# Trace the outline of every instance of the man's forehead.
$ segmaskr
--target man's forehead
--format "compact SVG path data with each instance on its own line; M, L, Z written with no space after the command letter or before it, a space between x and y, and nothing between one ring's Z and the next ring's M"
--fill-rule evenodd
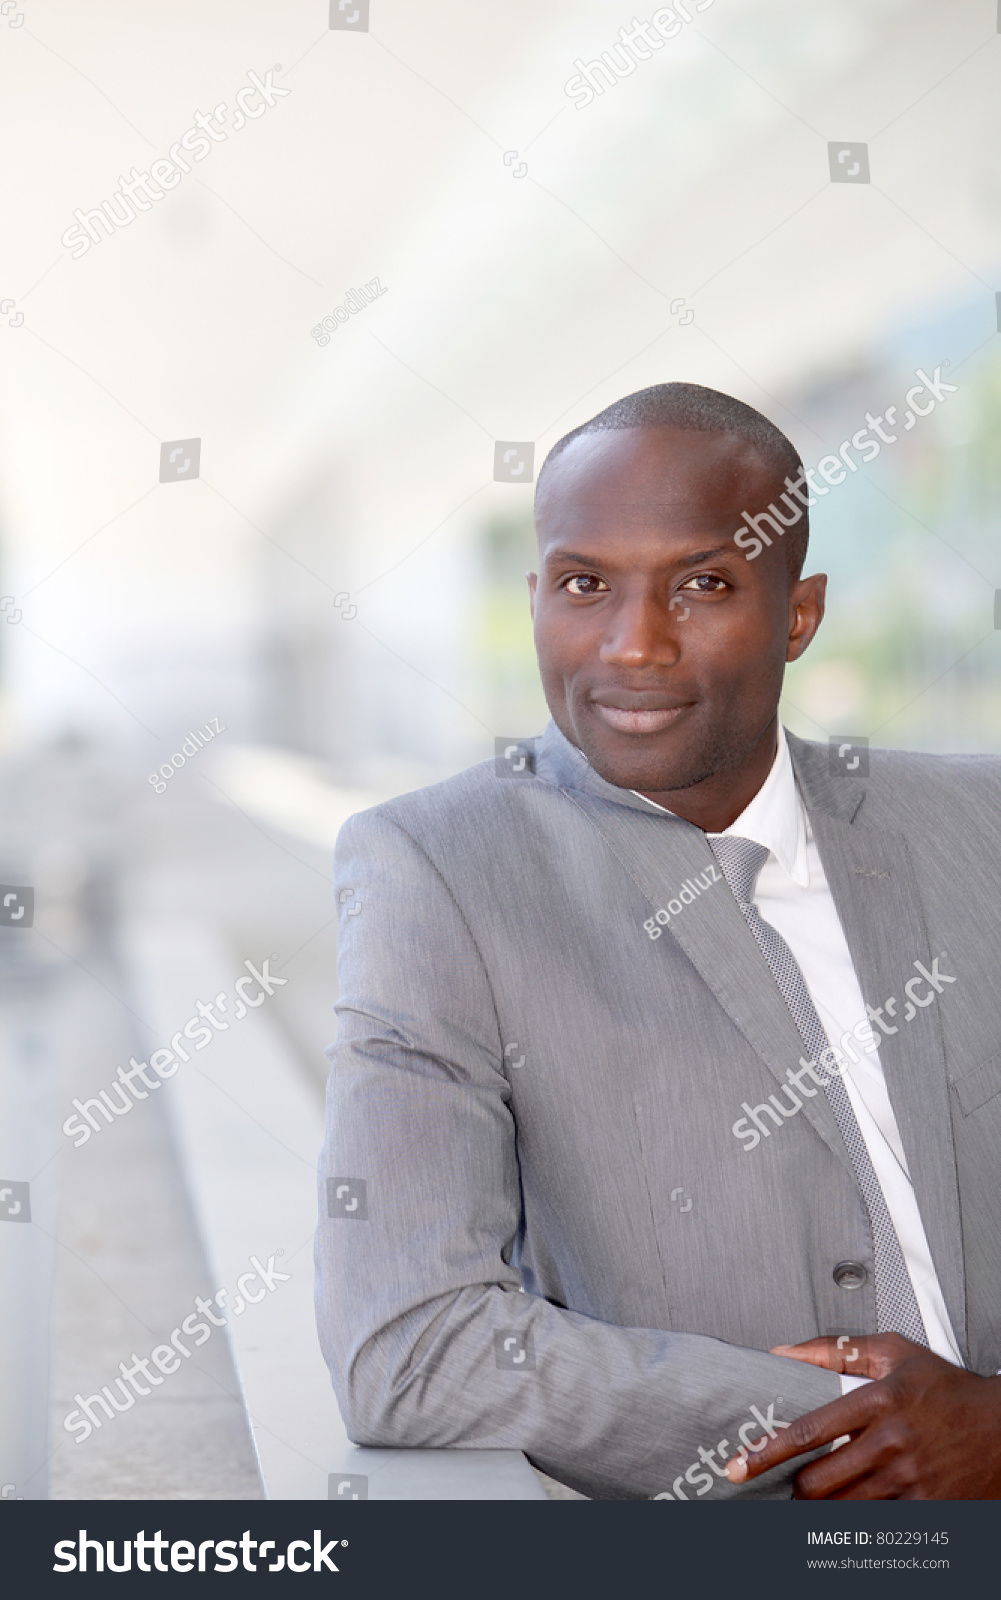
M649 513L653 504L661 504L665 513L680 512L695 500L708 506L732 499L746 485L748 490L775 473L751 443L734 435L664 427L604 430L579 436L551 463L539 488L539 513L548 515L565 509L597 517L612 507L621 516L633 511Z

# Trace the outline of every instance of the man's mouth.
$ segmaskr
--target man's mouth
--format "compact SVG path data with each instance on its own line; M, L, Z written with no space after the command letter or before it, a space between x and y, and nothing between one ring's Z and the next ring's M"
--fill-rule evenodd
M599 717L614 731L630 734L651 734L664 731L695 703L688 701L679 702L667 696L650 693L627 694L619 691L607 691L591 697L591 702Z

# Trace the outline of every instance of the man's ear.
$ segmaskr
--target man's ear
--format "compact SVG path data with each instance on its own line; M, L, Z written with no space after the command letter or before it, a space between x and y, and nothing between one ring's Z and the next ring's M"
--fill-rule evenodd
M538 575L533 572L527 572L526 576L528 584L530 597L530 614L534 622L535 604L538 579Z
M786 661L791 662L799 659L812 641L823 619L825 610L827 575L821 573L798 581L791 586L789 600L789 628Z

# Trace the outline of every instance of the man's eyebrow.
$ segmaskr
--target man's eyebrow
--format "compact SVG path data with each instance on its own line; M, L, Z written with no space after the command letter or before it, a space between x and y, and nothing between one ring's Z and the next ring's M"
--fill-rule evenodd
M544 559L548 562L570 563L584 567L596 564L601 564L601 558L596 558L592 555L583 555L572 551L557 549L545 553Z
M615 565L606 558L594 554L586 555L562 549L547 551L544 558L547 563L568 563L587 568L599 565ZM679 566L687 566L700 564L719 555L733 550L733 540L729 540L724 543L706 549L684 554L669 564Z
M678 565L689 565L700 564L719 555L732 551L734 547L732 539L707 549L694 552L681 558Z

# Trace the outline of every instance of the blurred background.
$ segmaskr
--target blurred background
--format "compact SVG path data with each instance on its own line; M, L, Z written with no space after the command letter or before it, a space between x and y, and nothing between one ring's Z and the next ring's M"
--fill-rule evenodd
M336 977L329 851L350 812L492 756L496 740L539 734L548 718L536 678L524 574L533 563L532 477L556 438L622 394L664 380L698 381L742 397L786 430L810 466L879 416L895 439L815 507L809 568L831 573L829 615L815 646L789 673L783 720L798 734L928 750L996 751L1001 730L1001 508L1001 45L998 0L687 0L663 46L611 75L589 67L656 8L572 0L370 0L178 0L168 11L109 0L6 0L0 10L4 241L0 278L0 876L0 1263L9 1313L0 1330L0 1498L252 1498L326 1466L298 1429L308 1401L270 1357L282 1327L308 1320L312 1184ZM246 968L267 961L283 982L195 1062L78 1148L62 1130L75 1098L97 1095L134 1051L143 1060ZM65 1416L173 1330L196 1302L275 1252L287 1275L149 1396L78 1441ZM136 188L132 221L79 227L134 171L145 172L173 148L190 168L156 201ZM935 407L901 427L916 371L941 380ZM495 476L495 444L519 451ZM582 71L601 89L583 104Z

